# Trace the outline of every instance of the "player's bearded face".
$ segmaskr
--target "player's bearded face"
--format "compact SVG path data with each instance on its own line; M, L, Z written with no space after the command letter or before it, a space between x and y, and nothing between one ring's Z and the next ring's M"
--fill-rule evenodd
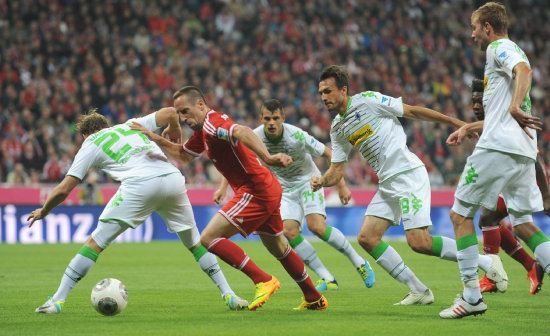
M341 112L343 113L346 112L341 110L346 107L342 105L346 103L346 98L347 96L344 89L339 89L336 85L334 78L333 77L323 80L319 83L319 93L323 102L329 111L339 113Z

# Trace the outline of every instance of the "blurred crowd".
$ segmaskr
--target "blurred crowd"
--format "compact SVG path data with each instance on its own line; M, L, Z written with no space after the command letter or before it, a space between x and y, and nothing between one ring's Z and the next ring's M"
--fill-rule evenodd
M403 99L406 104L426 106L466 121L473 121L470 84L474 77L483 77L484 56L471 42L470 14L481 3L468 0L429 1L425 0L319 0L315 1L269 0L156 0L111 0L97 1L75 0L0 0L0 159L0 182L19 185L57 182L62 179L82 141L74 127L77 116L96 106L114 124L172 105L172 92L184 85L196 85L204 91L210 106L229 115L237 122L253 127L259 124L258 111L264 99L277 98L283 102L287 121L304 129L325 143L330 143L329 132L332 117L317 95L318 76L325 66L333 64L346 65L351 77L350 92L377 91ZM550 110L550 2L543 0L505 1L511 17L509 36L528 54L534 73L531 95L534 114L543 117L545 128L538 136L541 153L549 162L550 120L543 113ZM429 123L402 120L409 137L409 146L427 165L433 188L455 186L473 145L449 148L444 143L452 128ZM207 158L201 158L181 168L191 186L212 186L219 176ZM350 156L346 176L350 186L373 187L378 178L355 151ZM111 182L107 176L94 174L94 181ZM322 171L328 167L324 160L318 160ZM191 131L185 127L187 138Z

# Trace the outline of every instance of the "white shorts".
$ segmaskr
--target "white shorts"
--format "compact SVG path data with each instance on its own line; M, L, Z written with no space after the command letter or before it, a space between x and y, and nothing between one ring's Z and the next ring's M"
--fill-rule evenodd
M405 230L430 226L432 225L430 216L431 202L431 191L428 174L424 166L393 176L378 185L378 190L367 208L365 215L379 217L391 221L393 225L399 225L402 218L403 224Z
M123 183L107 205L100 216L98 226L92 233L92 238L103 248L110 244L117 236L129 227L135 228L142 223L155 211L163 218L166 223L169 232L179 232L196 228L195 220L190 202L186 192L185 177L178 173L174 173L142 181L135 181Z
M495 212L499 195L502 194L512 221L512 225L522 224L513 218L520 218L533 212L543 210L542 197L536 182L536 175L534 161L527 157L480 148L476 148L472 154L467 160L466 165L459 181L455 196L455 203L452 210L465 217L473 217L481 205Z
M310 183L307 182L302 185L295 187L288 191L284 191L282 195L280 211L281 211L281 216L283 221L288 220L294 220L298 222L300 226L300 231L302 231L303 224L302 223L304 216L312 214L319 214L326 218L324 194L324 189L322 188L314 192L311 189Z

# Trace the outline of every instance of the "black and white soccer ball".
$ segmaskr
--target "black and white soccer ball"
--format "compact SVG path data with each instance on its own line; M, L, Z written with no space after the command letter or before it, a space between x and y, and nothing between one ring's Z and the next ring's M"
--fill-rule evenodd
M93 288L91 294L91 298L92 304L97 311L102 314L108 316L116 315L117 314L124 310L128 302L128 292L126 287L120 280L113 278L106 278L97 283Z

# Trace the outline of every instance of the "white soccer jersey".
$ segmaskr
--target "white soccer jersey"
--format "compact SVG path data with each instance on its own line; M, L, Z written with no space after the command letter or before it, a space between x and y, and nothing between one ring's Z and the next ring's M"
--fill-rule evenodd
M513 69L519 63L524 62L529 66L529 62L524 52L513 42L505 37L491 43L487 48L486 55L483 102L485 113L485 120L482 134L478 142L477 147L525 156L536 160L537 150L537 140L529 137L523 130L509 112L509 108L512 100L514 81ZM521 109L531 116L531 102L528 93L521 105ZM536 130L528 129L532 135L536 135Z
M87 137L75 158L67 174L78 178L82 180L92 166L107 172L115 180L122 182L126 180L144 180L163 175L180 172L177 168L170 163L160 148L139 131L131 130L129 125L131 121L136 121L148 129L153 130L159 129L156 124L155 113L141 118L131 119L125 123L106 128Z
M377 174L381 182L392 176L424 165L421 160L409 150L406 144L406 135L397 117L402 117L404 113L402 99L388 96L372 91L367 91L350 97L345 115L338 114L333 121L330 132L333 152L331 161L335 163L346 161L353 146L357 149Z
M321 176L320 172L311 157L319 157L324 153L325 145L317 140L305 131L295 126L283 123L283 131L282 136L277 142L272 142L265 134L263 125L257 127L254 131L262 140L271 154L284 153L292 157L293 161L288 167L279 167L269 166L269 168L278 180L285 191L295 186L300 185L310 180L312 176Z

